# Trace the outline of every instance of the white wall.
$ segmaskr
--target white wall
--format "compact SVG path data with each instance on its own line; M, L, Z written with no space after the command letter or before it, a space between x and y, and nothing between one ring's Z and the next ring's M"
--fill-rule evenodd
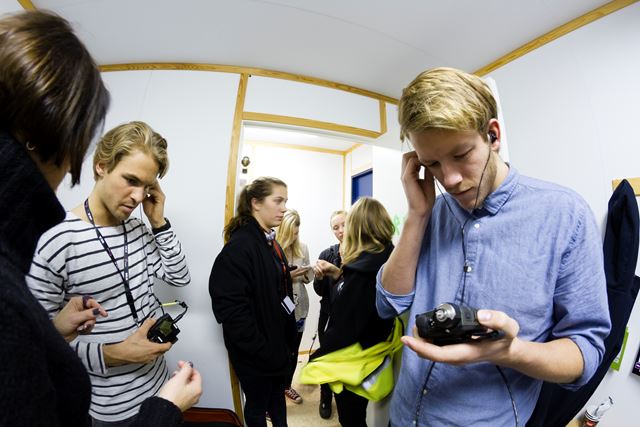
M388 115L388 132L376 141L376 146L372 148L373 180L373 197L380 201L386 208L395 226L394 242L397 242L407 214L407 204L401 181L401 171L402 153L407 152L411 149L407 143L401 143L399 137L400 131L395 112L397 107L393 105L394 115Z
M376 131L380 130L379 115L379 100L335 89L286 80L254 76L249 79L247 95L245 102L245 111L297 117L344 125Z
M640 142L638 131L638 105L640 94L640 4L634 4L571 33L491 73L499 88L505 118L509 126L510 152L512 163L521 173L556 182L574 189L584 197L593 209L598 221L604 226L607 204L612 192L611 182L613 178L640 177ZM588 404L596 404L611 395L615 403L599 425L604 426L628 426L637 425L635 413L640 392L640 378L630 372L640 344L640 303L636 304L629 323L629 335L626 352L619 372L610 371Z
M20 4L15 0L0 0L0 14L11 13L19 12L24 10Z
M179 340L166 356L171 367L180 359L191 360L202 373L204 380L204 392L198 406L233 408L226 351L222 339L222 332L212 313L208 291L208 278L213 261L222 246L222 232L224 216L225 189L231 130L239 77L233 74L174 71L137 71L131 72L104 73L103 77L112 97L112 103L105 130L126 121L141 120L146 122L168 140L170 163L168 175L160 181L167 198L165 214L171 221L186 254L193 282L186 288L175 290L166 286L156 286L161 300L179 299L188 302L189 311L179 324L181 331ZM85 163L81 185L73 189L63 184L57 194L67 210L77 205L88 195L93 186L90 156Z
M242 150L243 154L250 155L251 163L248 169L248 183L259 176L274 176L284 181L288 187L288 199L287 207L297 210L301 216L300 240L308 245L310 260L313 265L321 251L337 242L331 231L329 221L331 212L342 208L342 170L343 164L341 155L297 149L258 145L251 147L245 145ZM319 309L319 298L315 293L311 282L307 287L310 303L310 308L301 345L300 351L308 351L317 328ZM319 347L317 338L313 348Z

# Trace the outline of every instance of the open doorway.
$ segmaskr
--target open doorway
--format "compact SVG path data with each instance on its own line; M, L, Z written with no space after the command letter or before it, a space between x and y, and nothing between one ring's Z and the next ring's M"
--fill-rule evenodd
M240 139L237 194L243 186L260 176L274 176L284 181L288 187L288 207L298 211L301 219L300 230L300 240L308 245L311 264L315 264L321 251L337 243L329 224L331 213L337 210L348 210L352 203L352 179L367 173L371 180L374 167L375 140L305 128L244 121ZM319 298L314 291L312 282L305 286L309 297L309 311L299 351L298 367L293 386L303 398L302 405L287 401L288 424L292 427L311 426L339 426L334 401L331 419L321 419L318 413L319 397L319 387L314 385L302 385L297 382L298 370L308 361L309 353L319 346L316 338L319 310ZM386 152L382 157L400 166L400 144L393 160ZM368 195L373 195L374 183L370 181ZM370 419L369 426L386 425L386 421L379 424ZM370 405L370 412L375 411L375 405ZM387 178L391 186L395 182ZM394 173L394 178L400 175Z

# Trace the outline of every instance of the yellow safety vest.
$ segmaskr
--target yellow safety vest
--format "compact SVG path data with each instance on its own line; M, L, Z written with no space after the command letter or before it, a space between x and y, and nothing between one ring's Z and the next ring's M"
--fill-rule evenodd
M300 382L306 384L321 384L328 383L333 393L341 393L344 388L371 401L379 401L388 395L392 390L394 385L393 366L393 355L402 348L401 338L404 328L401 319L395 318L394 328L387 341L382 342L363 350L359 342L317 358L307 363L303 368L300 375Z

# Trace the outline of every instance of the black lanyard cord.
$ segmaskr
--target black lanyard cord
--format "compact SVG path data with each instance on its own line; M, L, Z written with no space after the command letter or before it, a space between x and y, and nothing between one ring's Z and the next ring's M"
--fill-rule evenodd
M133 317L137 326L140 324L139 319L129 284L129 274L128 251L128 241L126 227L124 221L122 223L124 239L123 271L118 266L116 260L111 250L106 241L95 224L93 216L89 207L88 198L84 202L84 206L85 212L96 233L98 239L104 249L107 253L120 276L124 285L126 298Z

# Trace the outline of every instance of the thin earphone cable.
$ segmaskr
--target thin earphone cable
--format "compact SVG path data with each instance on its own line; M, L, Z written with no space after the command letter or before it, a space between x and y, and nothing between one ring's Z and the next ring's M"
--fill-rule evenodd
M510 385L510 384L506 376L502 370L500 366L496 365L495 366L499 373L506 387L510 397L515 421L515 427L519 427L519 418L515 402Z
M448 202L447 198L435 177L434 181L439 191L442 196L447 207L454 219L460 227L461 231L461 242L464 261L463 272L463 279L461 295L461 304L464 304L464 300L466 289L466 277L468 272L467 269L468 268L466 256L465 227L471 217L467 217L463 224L456 216ZM519 427L519 418L516 405L511 388L510 384L506 376L502 370L498 365L495 365L507 389L510 398L515 421L515 426ZM473 208L472 213L477 207L479 193L483 178L491 156L491 150L489 147L489 154L479 181ZM427 376L427 382L429 377Z
M149 273L149 267L148 258L149 256L146 249L147 243L143 236L142 240L144 257L145 270L147 274L148 287L147 292L147 307L149 307L149 310L142 320L142 322L154 314L157 309L159 307L162 311L163 315L165 312L162 304L155 294L154 283L153 279L154 275ZM138 206L139 212L139 220L144 223L143 220L143 207L141 202ZM155 309L153 306L156 301L159 305ZM151 296L150 298L149 293L150 291L155 301L151 300ZM156 273L155 272L152 265L151 267L152 273ZM143 233L147 235L147 232ZM153 236L150 237L153 239Z
M466 289L466 278L469 266L467 264L466 250L465 233L465 228L472 216L467 217L464 222L460 222L448 202L447 198L438 181L434 176L434 181L439 190L448 209L454 219L460 227L461 231L461 240L463 256L463 282L461 294L461 304L464 304L464 300ZM477 190L473 208L471 211L472 213L477 207L480 190L482 183L491 155L491 148L490 146L488 156L482 171Z
M466 256L465 227L468 222L471 218L469 215L462 224L454 213L448 202L447 198L435 177L434 179L435 183L442 196L449 211L461 229L461 239L464 262L463 271L463 281L461 295L461 304L464 304L464 300L466 288L466 277L468 272L468 268ZM499 365L495 365L507 389L511 402L516 427L519 427L519 418L516 405L511 388L510 384L506 376ZM479 181L473 208L471 211L472 213L477 207L478 200L483 178L491 156L491 149L489 146L489 153L486 161Z

